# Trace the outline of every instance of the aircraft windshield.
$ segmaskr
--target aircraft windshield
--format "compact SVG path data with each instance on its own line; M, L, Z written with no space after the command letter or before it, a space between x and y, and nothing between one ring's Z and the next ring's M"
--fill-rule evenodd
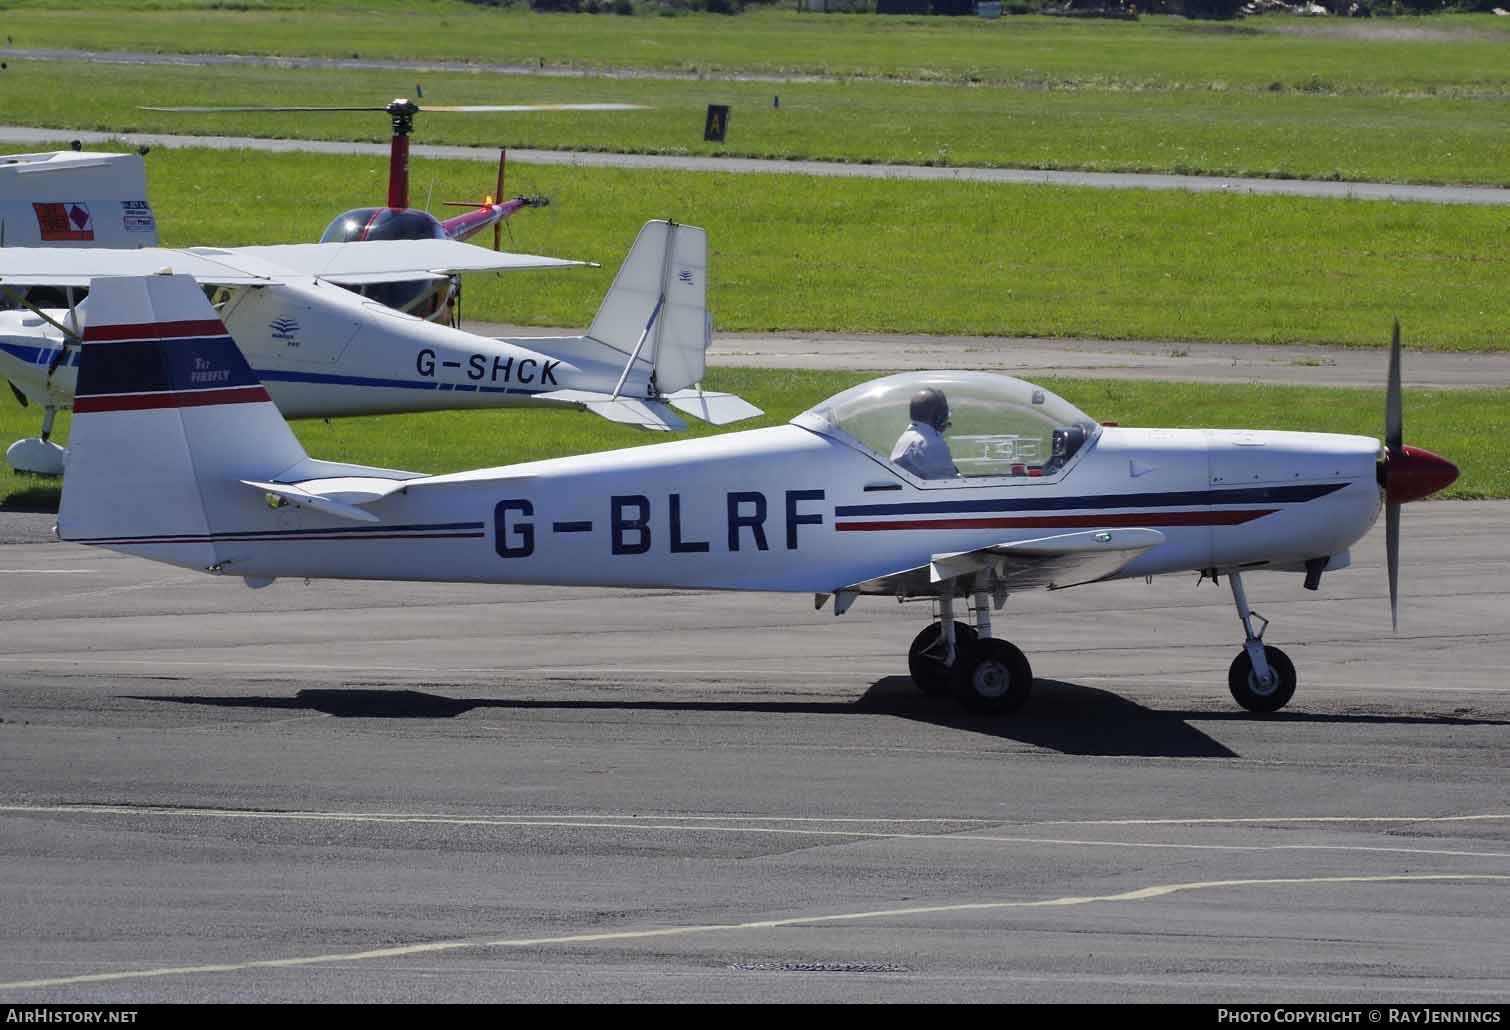
M905 373L862 384L827 400L794 420L798 425L847 439L923 480L966 477L1053 476L1100 431L1093 419L1055 394L1013 377L981 372Z

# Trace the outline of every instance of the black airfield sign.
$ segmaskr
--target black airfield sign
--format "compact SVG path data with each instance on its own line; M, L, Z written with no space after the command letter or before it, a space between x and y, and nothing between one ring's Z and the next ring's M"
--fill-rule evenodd
M710 104L707 108L704 135L705 141L724 143L730 109L728 105L718 105Z

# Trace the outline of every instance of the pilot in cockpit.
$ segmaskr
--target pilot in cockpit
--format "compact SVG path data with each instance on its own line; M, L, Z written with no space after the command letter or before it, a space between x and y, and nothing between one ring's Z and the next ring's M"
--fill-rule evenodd
M909 412L911 423L898 439L890 455L890 460L907 471L923 479L958 478L959 472L953 461L949 447L942 434L950 425L948 400L941 390L929 386L916 391L911 399Z

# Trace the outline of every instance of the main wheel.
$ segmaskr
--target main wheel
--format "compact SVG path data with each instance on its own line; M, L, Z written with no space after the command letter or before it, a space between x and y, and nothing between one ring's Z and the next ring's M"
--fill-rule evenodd
M956 697L968 711L985 714L1008 714L1021 708L1031 692L1033 676L1029 662L1017 647L1004 640L987 638L975 641L970 647L962 650L953 670L952 685Z
M934 695L947 693L951 686L951 668L944 664L944 647L942 639L942 624L936 621L925 627L916 637L909 648L908 665L913 681L925 694ZM972 627L962 621L954 621L957 657L976 641L977 633Z
M1252 661L1246 649L1240 652L1231 664L1229 671L1229 690L1240 706L1252 712L1266 713L1281 710L1291 699L1297 686L1297 676L1292 662L1283 651L1275 647L1265 645L1264 650L1271 674L1267 682L1260 679L1253 667Z

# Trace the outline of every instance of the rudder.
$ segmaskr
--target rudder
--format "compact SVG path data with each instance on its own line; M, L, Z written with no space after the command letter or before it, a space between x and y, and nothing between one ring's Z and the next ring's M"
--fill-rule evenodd
M639 350L639 358L653 364L657 390L666 395L700 382L705 369L705 353L711 334L706 298L708 249L705 229L659 220L646 222L619 270L586 335L629 356Z
M305 453L192 276L167 275L94 279L83 312L85 326L58 526L60 539L109 547L190 567L207 568L222 562L215 538L252 499L238 483L243 479L271 479L305 458Z

